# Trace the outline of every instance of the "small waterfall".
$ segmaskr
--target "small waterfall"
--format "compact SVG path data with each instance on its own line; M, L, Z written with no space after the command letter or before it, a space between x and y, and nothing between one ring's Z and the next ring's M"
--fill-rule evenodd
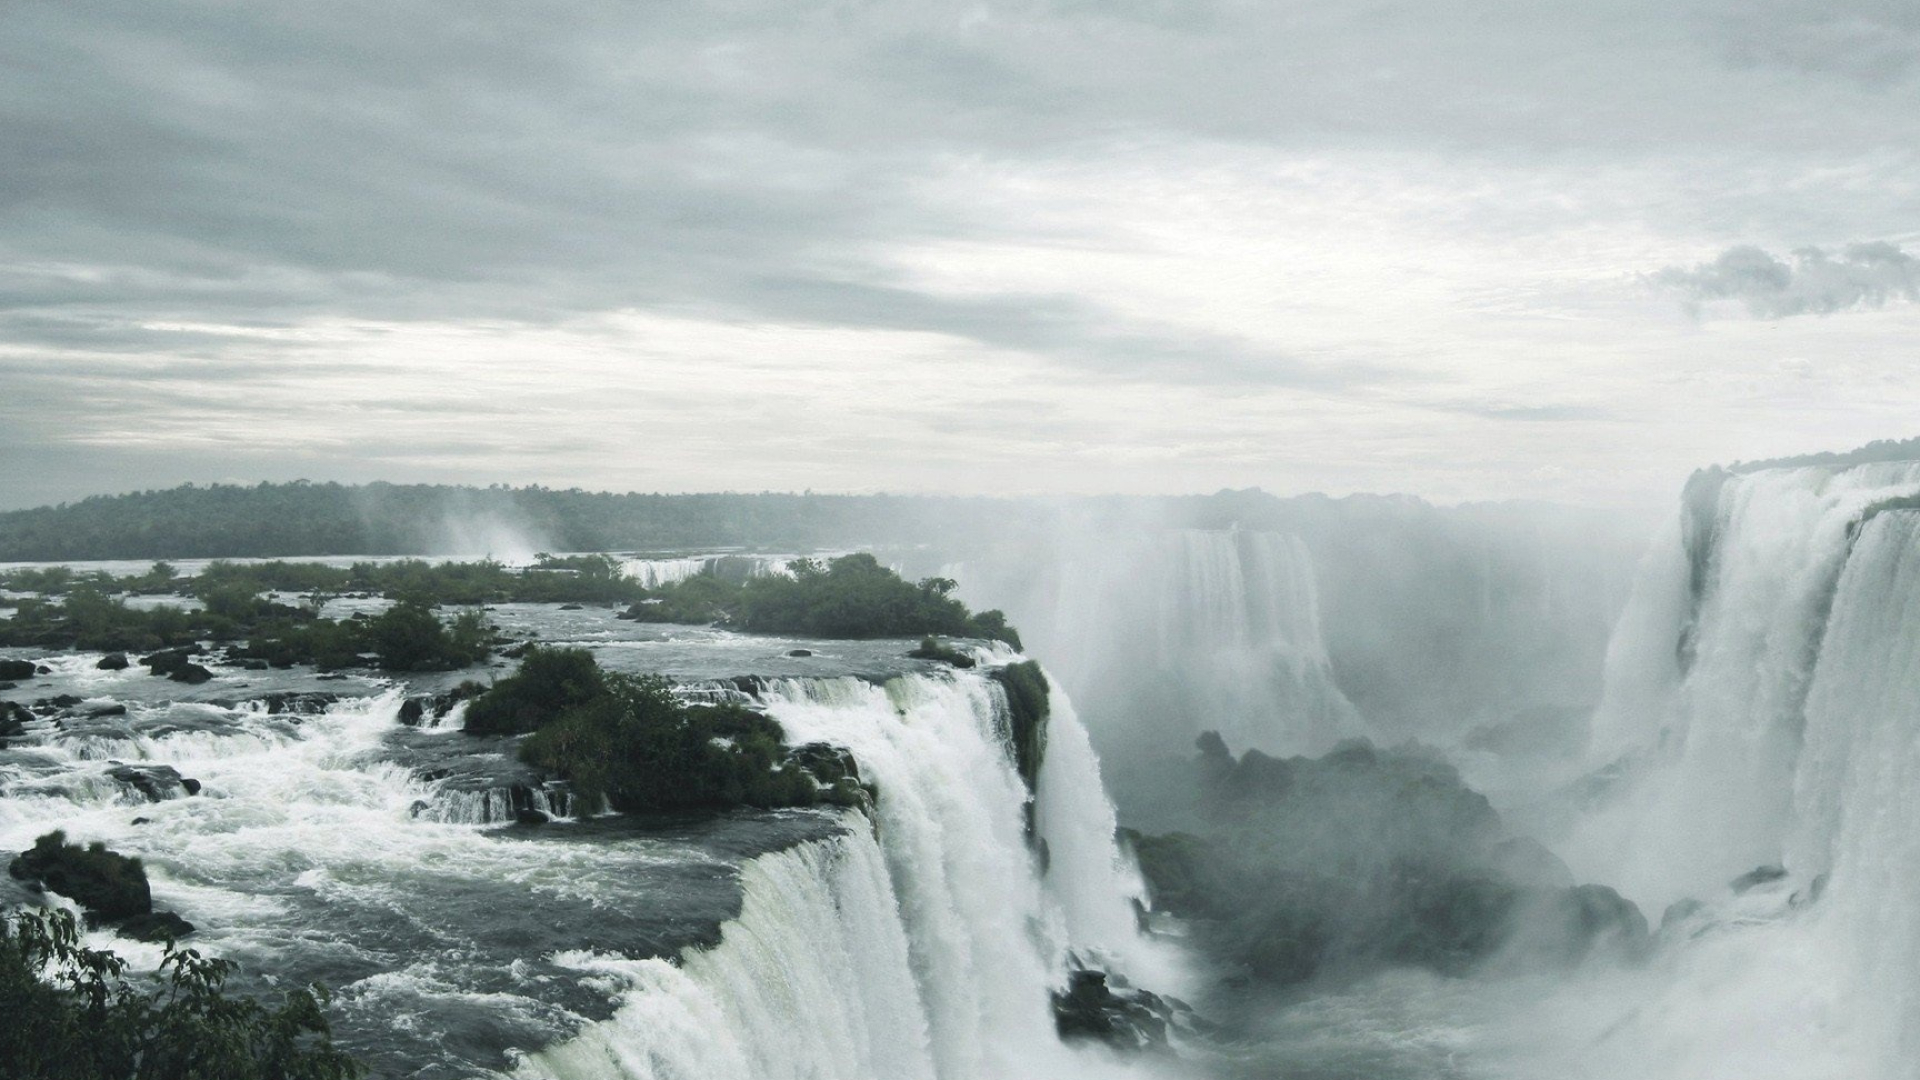
M542 785L514 785L473 788L447 787L435 792L432 798L416 804L415 817L448 824L489 825L513 823L532 813L548 820L573 818L575 814L573 797L563 784L550 782Z

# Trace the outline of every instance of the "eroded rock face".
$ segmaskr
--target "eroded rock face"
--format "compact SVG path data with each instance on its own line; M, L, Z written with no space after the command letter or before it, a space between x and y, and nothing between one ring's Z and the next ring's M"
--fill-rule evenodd
M1192 773L1198 797L1192 833L1130 837L1158 909L1194 921L1195 940L1235 973L1263 983L1291 985L1324 973L1359 972L1385 965L1408 965L1458 975L1489 963L1564 968L1600 951L1633 960L1652 948L1646 920L1634 904L1604 886L1575 884L1571 872L1544 846L1509 834L1496 811L1443 760L1417 747L1383 749L1356 740L1320 758L1275 758L1252 750L1235 759L1218 737L1202 737Z

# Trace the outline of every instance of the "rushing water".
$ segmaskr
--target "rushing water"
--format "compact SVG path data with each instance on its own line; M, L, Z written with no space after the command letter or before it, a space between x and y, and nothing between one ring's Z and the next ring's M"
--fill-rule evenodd
M146 860L157 905L197 924L196 947L240 961L257 982L321 980L337 989L340 1039L383 1074L449 1078L502 1073L563 1078L786 1077L971 1079L1092 1074L1118 1065L1055 1037L1050 998L1076 956L1144 977L1175 978L1176 967L1136 932L1131 908L1141 885L1119 849L1087 734L1059 691L1029 839L1026 789L1010 762L1004 694L986 674L904 659L911 642L796 642L613 621L611 612L518 605L495 610L502 625L592 647L612 668L664 671L689 684L751 673L758 699L794 739L847 746L882 794L874 819L847 812L744 813L685 821L582 817L567 795L514 761L511 741L462 735L457 714L412 728L398 721L405 696L438 686L223 669L202 688L93 667L97 654L53 658L53 672L13 693L22 700L68 693L83 703L30 724L29 737L0 754L0 850L19 850L53 827ZM204 786L154 803L110 772L123 763L170 766ZM494 828L526 808L562 819L541 828ZM102 935L95 940L150 961L158 950ZM987 666L1019 658L998 646L977 654Z

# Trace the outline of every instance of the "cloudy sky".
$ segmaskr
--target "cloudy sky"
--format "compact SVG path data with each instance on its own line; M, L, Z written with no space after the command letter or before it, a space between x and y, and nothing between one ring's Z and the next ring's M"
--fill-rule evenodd
M1920 9L1912 0L1276 0L1078 0L974 3L621 0L334 0L330 3L0 0L0 508L191 480L370 479L505 482L647 490L1019 491L1404 490L1442 501L1534 496L1605 505L1667 499L1690 467L1920 434Z

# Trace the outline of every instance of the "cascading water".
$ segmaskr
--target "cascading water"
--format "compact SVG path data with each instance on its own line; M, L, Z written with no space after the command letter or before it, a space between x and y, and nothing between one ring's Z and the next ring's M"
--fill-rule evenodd
M1275 754L1319 753L1363 730L1359 716L1335 683L1323 640L1312 560L1298 538L1271 531L1158 529L1123 535L1064 539L1050 556L1023 557L1007 567L984 559L944 567L976 605L1002 606L1092 719L1096 747L1116 796L1128 800L1129 820L1151 825L1163 809L1154 796L1169 755L1186 757L1200 732L1218 729L1235 749L1257 748Z
M1606 696L1595 720L1596 765L1620 767L1621 755L1632 755L1633 794L1588 820L1564 853L1577 870L1656 907L1712 889L1747 869L1780 862L1792 815L1794 778L1807 725L1806 704L1839 582L1861 514L1874 503L1920 491L1920 463L1881 463L1842 469L1770 469L1741 475L1705 474L1691 485L1680 528L1666 529L1646 562L1610 654Z
M980 674L896 676L879 685L857 678L772 680L756 694L794 742L825 742L848 748L880 793L873 822L852 816L846 834L757 861L749 871L744 906L717 949L691 954L681 966L582 959L585 968L626 979L634 989L618 1014L574 1040L529 1059L522 1073L561 1080L718 1077L927 1078L973 1080L1092 1074L1120 1066L1064 1047L1053 1030L1049 994L1063 983L1070 952L1098 955L1138 977L1173 978L1173 967L1139 937L1130 911L1140 885L1114 841L1113 811L1101 793L1092 747L1064 695L1055 690L1034 829L1052 864L1041 871L1021 812L1028 795L1008 750L1004 695Z

